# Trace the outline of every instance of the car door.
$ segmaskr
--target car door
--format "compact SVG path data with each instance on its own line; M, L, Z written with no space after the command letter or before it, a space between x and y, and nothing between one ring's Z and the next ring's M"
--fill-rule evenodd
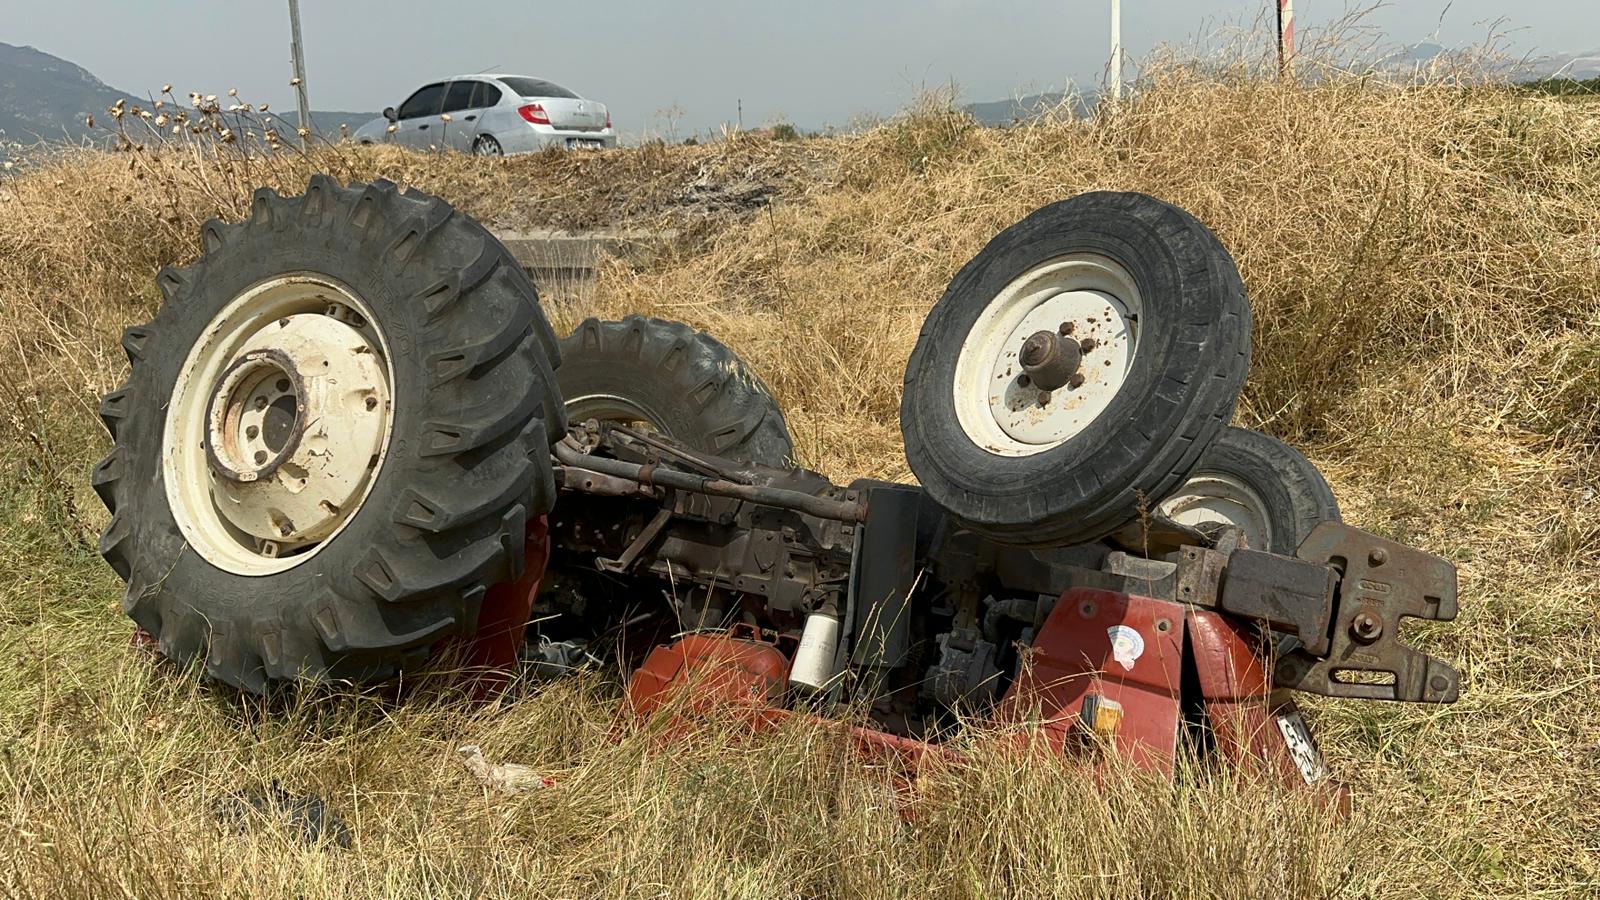
M471 128L471 135L467 137L467 149L470 149L478 134L490 130L487 120L491 111L500 101L502 93L494 84L483 81L475 81L469 108L462 117L465 124Z
M477 90L478 82L471 80L457 80L450 83L446 91L442 110L443 114L450 116L450 122L440 122L439 146L460 151L470 151L476 130L477 111L472 106Z
M432 144L437 145L441 122L439 118L446 90L446 82L438 82L421 87L403 103L397 112L398 121L394 140L401 145L418 148L425 148Z

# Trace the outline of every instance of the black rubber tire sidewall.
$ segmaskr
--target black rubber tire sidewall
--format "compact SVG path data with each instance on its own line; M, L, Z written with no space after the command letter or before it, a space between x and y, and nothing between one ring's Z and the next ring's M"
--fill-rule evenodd
M585 417L579 399L597 395L620 396L639 409L651 423L672 438L701 451L726 458L782 467L793 460L793 444L780 408L765 384L727 347L708 334L684 323L633 314L621 320L586 319L561 344L562 366L557 376L574 422Z
M206 224L206 256L187 270L163 270L160 280L169 297L150 324L129 329L131 380L108 400L116 445L93 476L114 517L102 540L102 552L128 583L123 605L139 625L157 637L164 654L180 663L202 656L210 676L258 692L269 678L380 680L425 657L437 641L475 629L478 603L488 586L520 575L525 522L549 509L555 495L547 446L564 430L564 409L535 321L544 315L497 241L474 222L419 191L400 194L387 184L341 186L319 175L305 197L286 198L258 191L254 216L243 225ZM312 559L266 577L238 575L210 564L186 542L169 505L160 458L168 401L190 350L223 303L275 274L298 271L325 274L351 287L367 305L388 343L394 402L389 448L362 506ZM475 267L482 279L460 290L442 314L427 312L426 290ZM395 257L398 237L412 227L430 228L404 262ZM434 452L443 428L466 435L461 452ZM471 371L444 379L458 351L476 364ZM415 526L418 505L436 518L426 527Z
M1272 547L1259 548L1292 557L1301 543L1319 523L1340 520L1340 510L1331 488L1319 470L1299 451L1275 437L1250 429L1229 426L1214 442L1192 477L1197 478L1213 474L1229 476L1245 484L1261 498L1273 530Z
M996 236L954 279L927 319L907 368L901 422L909 464L932 498L974 530L1002 542L1031 546L1058 546L1095 540L1126 524L1186 480L1207 447L1230 418L1249 366L1251 313L1234 262L1204 226L1182 210L1147 195L1103 192L1082 195L1044 207ZM1138 285L1144 309L1135 363L1123 388L1104 414L1068 442L1030 457L1004 457L979 448L959 425L954 406L953 375L963 342L979 314L1006 285L1032 267L1055 257L1085 252L1104 255L1122 266Z

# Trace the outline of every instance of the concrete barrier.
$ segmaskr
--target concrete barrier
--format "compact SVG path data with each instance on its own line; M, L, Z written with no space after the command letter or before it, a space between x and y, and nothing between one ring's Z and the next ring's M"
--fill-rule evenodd
M641 265L650 262L673 236L673 232L604 229L592 231L574 232L550 229L524 231L495 231L496 236L520 264L535 274L560 275L571 277L591 277L604 258L617 258L631 264Z

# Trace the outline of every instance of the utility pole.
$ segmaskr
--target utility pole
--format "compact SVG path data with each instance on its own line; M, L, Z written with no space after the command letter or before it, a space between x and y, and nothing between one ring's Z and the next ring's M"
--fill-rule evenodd
M1288 79L1293 77L1294 31L1292 0L1277 0L1278 58L1280 78Z
M1113 103L1120 102L1122 91L1122 72L1121 17L1120 12L1121 0L1110 0L1111 26L1110 82L1109 89Z
M296 89L299 114L299 132L303 149L308 146L312 124L306 83L299 11L299 0L288 0L291 29L291 62L294 75L291 83Z

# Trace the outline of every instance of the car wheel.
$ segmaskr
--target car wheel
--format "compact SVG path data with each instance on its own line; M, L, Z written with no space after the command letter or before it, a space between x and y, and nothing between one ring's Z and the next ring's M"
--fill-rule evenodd
M1291 556L1315 527L1325 521L1340 521L1340 511L1334 494L1319 470L1298 451L1270 435L1244 428L1230 427L1213 443L1196 471L1178 491L1159 505L1160 512L1182 524L1202 529L1217 524L1235 526L1244 534L1248 547Z
M499 141L491 135L484 134L478 136L473 142L473 151L475 155L500 157L504 155Z
M908 462L932 499L969 527L997 541L1026 546L1057 546L1094 541L1125 525L1186 481L1230 417L1249 367L1251 315L1234 262L1203 224L1176 207L1143 194L1091 193L1046 206L1002 232L957 274L925 322L905 374L901 421Z
M487 587L521 575L526 523L549 510L555 495L548 448L564 432L564 409L541 335L549 332L535 293L488 231L437 198L382 182L342 186L319 174L300 197L257 191L248 220L233 226L210 220L202 228L203 257L187 269L164 268L156 279L165 299L152 322L127 329L122 339L131 363L128 383L104 398L100 412L115 442L91 479L112 515L100 551L126 584L123 608L178 663L201 658L209 676L258 693L273 679L380 681L424 660L441 639L473 633Z
M644 426L702 451L732 459L783 467L793 458L793 446L783 415L769 390L731 350L708 334L683 323L635 315L617 321L585 320L561 343L558 379L571 421L594 419Z

